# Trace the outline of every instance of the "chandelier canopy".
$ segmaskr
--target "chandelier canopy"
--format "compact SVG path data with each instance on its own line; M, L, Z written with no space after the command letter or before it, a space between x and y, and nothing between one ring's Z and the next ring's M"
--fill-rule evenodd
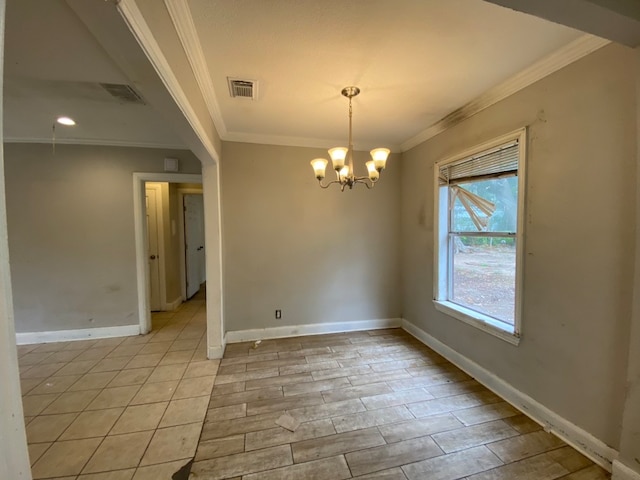
M352 124L352 98L356 96L360 93L360 89L355 86L348 86L342 90L341 94L349 99L349 126L348 147L336 147L328 150L337 179L323 186L322 180L325 178L325 172L328 162L325 158L316 158L310 162L315 174L321 188L327 188L332 184L338 184L343 192L347 185L351 190L356 183L362 183L369 189L373 187L380 177L380 173L385 167L390 150L386 148L376 148L370 152L372 159L365 163L368 171L368 176L363 176L359 177L355 175L353 161Z

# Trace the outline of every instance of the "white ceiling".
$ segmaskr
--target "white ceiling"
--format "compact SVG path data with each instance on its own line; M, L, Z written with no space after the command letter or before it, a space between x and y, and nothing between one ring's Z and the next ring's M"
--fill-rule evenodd
M98 83L131 84L68 5L62 0L8 0L6 16L4 87L4 141L38 141L47 142L52 140L54 119L63 114L76 119L76 127L56 126L55 136L58 142L172 147L183 147L183 143L150 105L125 104L110 96Z
M187 0L202 49L218 112L211 112L223 139L281 144L330 146L347 143L347 101L339 92L346 85L358 85L363 92L354 101L354 137L356 149L386 146L398 150L400 145L446 116L537 61L582 36L581 32L478 0ZM125 76L64 0L8 0L6 31L4 111L5 140L50 140L54 118L65 113L78 121L77 128L56 128L57 139L70 142L178 147L184 144L150 105L125 105L111 98L97 83L126 83L137 86ZM227 76L258 80L258 97L255 101L228 96Z
M581 36L580 32L479 0L259 0L188 0L224 124L218 127L224 137L236 140L308 145L344 144L347 132L347 100L340 96L341 89L349 84L359 86L363 92L354 101L354 134L356 147L388 146L397 147L453 111L537 61ZM258 100L230 98L226 76L254 79L259 83Z

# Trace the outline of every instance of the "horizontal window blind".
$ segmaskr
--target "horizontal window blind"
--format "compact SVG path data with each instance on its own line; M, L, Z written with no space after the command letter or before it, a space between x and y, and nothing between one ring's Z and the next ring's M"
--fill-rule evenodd
M516 174L518 169L519 149L518 142L516 141L491 150L454 162L440 166L440 177L441 183L459 183L455 180L466 179L471 179L474 177L496 176L502 174Z

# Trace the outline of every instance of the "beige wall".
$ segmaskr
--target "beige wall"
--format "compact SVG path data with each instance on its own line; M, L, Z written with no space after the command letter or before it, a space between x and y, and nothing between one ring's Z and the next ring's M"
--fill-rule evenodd
M619 460L628 467L640 474L640 46L635 51L636 91L636 141L637 145L636 166L636 208L635 217L636 221L635 242L635 266L634 295L632 321L629 338L629 349L627 383L627 391L624 414Z
M268 327L391 318L400 317L399 232L399 197L400 168L398 156L392 155L378 185L371 191L361 185L342 193L335 187L324 191L318 187L309 163L311 159L327 155L325 150L318 149L223 142L223 161L221 167L224 257L224 300L226 331L233 331ZM365 153L358 152L355 165L364 174ZM274 309L282 309L282 319L274 319Z
M50 145L34 144L5 144L5 166L9 239L16 326L17 332L35 332L138 324L133 208L133 172L162 172L164 156L180 158L181 173L200 173L200 163L190 152L155 149L58 145L54 156Z
M402 172L402 254L405 318L431 335L614 448L619 448L625 386L632 291L636 195L636 123L633 51L612 44L555 73L405 153ZM433 306L433 164L439 159L528 124L529 128L525 244L523 338L518 348L435 310Z

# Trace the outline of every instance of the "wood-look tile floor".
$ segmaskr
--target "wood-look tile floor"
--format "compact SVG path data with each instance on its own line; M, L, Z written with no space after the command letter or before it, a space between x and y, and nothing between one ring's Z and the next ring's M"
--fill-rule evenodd
M228 345L218 372L192 470L192 479L276 480L282 479L337 480L351 478L387 480L552 480L597 480L610 478L605 471L552 435L444 359L399 329L291 338L265 341L255 348L249 343ZM301 423L294 433L277 425L276 420L285 412Z
M194 457L191 480L235 479L250 480L286 479L333 480L352 478L387 480L503 480L601 480L609 475L432 351L399 329L302 337L264 341L255 349L252 342L228 345L222 361L206 361L204 300L201 294L175 311L154 315L154 332L145 336L25 346L19 348L23 400L33 477L39 479L88 480L170 480L173 473ZM302 423L293 433L279 426L275 421L285 412Z

